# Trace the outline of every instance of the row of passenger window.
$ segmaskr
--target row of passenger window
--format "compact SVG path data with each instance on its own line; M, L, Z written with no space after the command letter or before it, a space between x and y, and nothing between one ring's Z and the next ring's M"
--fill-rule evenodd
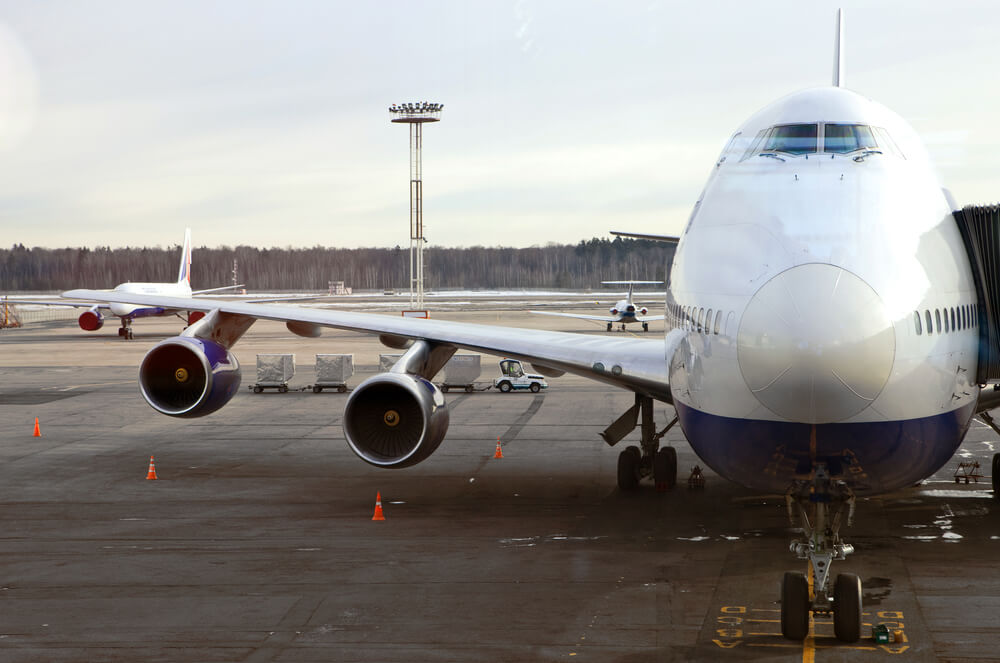
M936 309L932 312L926 309L922 317L920 311L914 311L914 320L916 335L922 335L925 328L928 335L936 333L946 333L950 331L958 331L975 327L978 321L978 314L975 306L970 304L950 308Z
M714 311L710 308L706 311L705 307L684 306L673 304L669 308L674 328L680 328L701 333L719 335L722 323L723 312L721 309Z

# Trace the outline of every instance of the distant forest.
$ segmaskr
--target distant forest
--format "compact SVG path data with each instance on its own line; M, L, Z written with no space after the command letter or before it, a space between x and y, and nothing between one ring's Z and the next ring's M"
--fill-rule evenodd
M596 238L576 244L525 248L482 247L456 248L424 248L425 289L558 288L597 287L602 280L663 280L675 246L659 242L618 238L610 240ZM195 290L231 284L233 263L236 259L240 283L255 291L326 291L329 281L341 281L356 290L409 289L409 247L344 249L319 247L262 249L245 246L194 249L192 260L192 286ZM109 288L124 282L166 282L176 280L181 248L79 248L49 249L16 245L9 249L0 249L0 291L45 291L72 288Z

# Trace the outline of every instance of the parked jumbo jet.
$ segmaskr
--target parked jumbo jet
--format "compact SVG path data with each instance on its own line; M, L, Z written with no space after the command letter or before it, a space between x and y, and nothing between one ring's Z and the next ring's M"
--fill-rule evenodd
M293 332L313 337L323 327L372 332L386 345L407 350L390 372L367 378L349 397L343 419L347 442L362 460L383 468L404 468L427 459L442 441L450 420L444 397L430 380L458 348L521 359L548 377L570 372L634 392L636 404L603 431L604 440L614 445L639 424L641 447L630 446L619 455L617 477L620 489L634 489L643 476L670 486L676 478L676 456L654 424L653 400L671 403L690 446L716 472L753 490L786 493L790 511L797 506L804 538L791 549L811 564L815 579L812 595L804 573L785 573L781 590L781 626L786 638L801 641L809 632L810 612L832 614L837 638L853 643L861 633L861 581L854 573L830 574L831 561L844 559L854 548L841 540L839 528L852 517L855 498L910 487L938 470L958 448L975 414L1000 404L999 392L985 386L1000 379L1000 336L995 327L996 283L986 282L989 241L977 232L981 208L958 209L936 179L926 150L908 123L887 108L844 87L840 28L833 86L794 92L761 109L737 129L715 164L679 242L668 281L664 341L610 337L383 316L114 292L110 300L206 312L205 317L180 335L154 345L140 364L141 395L157 411L175 417L203 416L223 407L237 392L241 371L231 349L256 319L283 320ZM95 291L72 291L67 297L103 297ZM990 208L993 223L1000 226L1000 209Z
M603 316L545 311L528 311L535 314L567 317L605 322L607 326L607 331L611 331L614 324L619 324L622 331L626 330L626 324L636 322L641 323L643 331L648 331L648 323L652 321L663 320L663 315L648 316L646 307L637 308L632 299L634 285L662 284L662 281L603 281L603 285L628 285L628 290L624 299L620 300L609 310L610 316Z
M104 321L102 310L110 310L111 314L120 318L121 324L117 335L126 339L133 339L132 321L137 318L170 315L179 315L183 311L193 311L187 317L188 324L200 318L202 314L198 311L184 307L173 307L151 306L134 303L133 297L124 301L109 298L108 294L140 293L144 295L158 295L174 297L187 297L230 290L241 287L241 284L197 291L192 291L190 286L191 246L191 232L188 227L185 232L177 281L160 283L128 282L117 285L110 293L103 291L95 291L93 296L82 298L88 301L63 302L47 300L34 301L16 298L9 299L10 303L71 306L79 308L89 308L77 318L80 328L86 331L97 331L103 327Z

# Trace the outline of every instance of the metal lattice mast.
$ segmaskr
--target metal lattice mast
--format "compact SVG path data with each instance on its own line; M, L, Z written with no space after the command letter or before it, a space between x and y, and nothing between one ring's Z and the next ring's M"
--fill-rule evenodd
M422 102L416 103L395 104L389 108L392 123L408 123L410 128L410 308L422 309L424 305L424 286L423 249L426 242L423 223L421 154L422 146L422 123L440 121L443 104Z

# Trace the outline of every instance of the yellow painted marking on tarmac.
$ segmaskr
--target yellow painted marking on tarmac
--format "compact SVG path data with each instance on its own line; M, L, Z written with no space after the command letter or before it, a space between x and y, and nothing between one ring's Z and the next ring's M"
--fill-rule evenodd
M811 610L809 613L809 626L807 635L803 642L803 648L802 663L814 663L815 659L815 622ZM807 574L808 592L810 598L814 597L814 584L813 569L811 564L809 564L809 569ZM815 442L815 426L813 426L812 441Z
M798 648L799 646L794 644L774 643L747 643L747 646L754 647L760 647L783 648Z
M747 619L746 622L763 623L780 623L780 619L775 620L773 619Z

